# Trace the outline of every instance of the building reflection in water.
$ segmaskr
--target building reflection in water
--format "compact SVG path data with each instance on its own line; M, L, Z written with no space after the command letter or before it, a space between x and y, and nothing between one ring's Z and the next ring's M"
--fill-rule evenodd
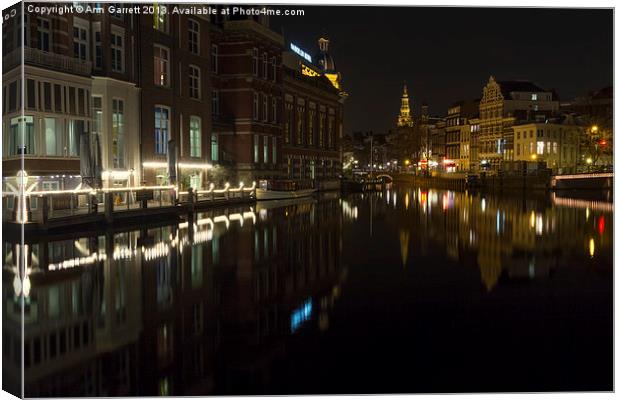
M412 254L433 255L439 254L452 261L478 268L482 284L487 291L492 291L503 278L509 281L528 280L550 277L561 265L570 264L577 259L591 258L591 268L606 270L601 272L611 272L613 238L612 225L605 222L613 219L613 203L599 201L565 198L557 196L522 194L499 196L417 188L412 187L393 190L373 195L360 195L347 201L343 211L365 207L372 210L373 219L385 218L386 230L397 233L403 266L413 261ZM405 198L403 203L398 203L397 198ZM440 246L442 251L430 251Z
M20 347L21 324L20 293L24 292L24 355L26 396L205 395L215 393L256 392L269 381L269 366L284 355L288 339L304 329L323 331L328 329L330 311L339 297L346 272L341 260L342 242L341 206L338 197L233 208L200 214L195 221L169 225L155 225L126 230L42 236L23 246L10 241L4 241L3 297L6 308L3 319L3 376L6 389L19 394L21 354ZM25 286L21 288L16 260L26 251Z

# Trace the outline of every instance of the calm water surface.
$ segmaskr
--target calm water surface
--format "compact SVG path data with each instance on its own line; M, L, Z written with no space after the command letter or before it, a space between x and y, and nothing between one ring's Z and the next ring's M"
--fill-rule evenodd
M3 283L3 381L6 389L19 390L20 332L15 260L23 250L28 253L24 352L26 396L74 396L256 394L612 390L613 203L551 196L496 196L396 186L384 193L322 196L318 198L215 210L200 215L196 221L138 226L117 230L51 234L31 241L26 247L5 240Z

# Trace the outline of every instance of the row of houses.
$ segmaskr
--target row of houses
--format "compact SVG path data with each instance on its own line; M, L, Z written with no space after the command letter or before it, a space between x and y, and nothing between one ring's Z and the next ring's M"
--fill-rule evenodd
M268 16L192 15L188 13L172 13L166 5L153 3L153 14L110 13L110 3L80 3L104 12L87 12L38 13L42 8L18 5L5 11L8 20L3 26L3 166L5 183L22 170L43 190L69 189L81 183L81 157L89 143L93 154L99 153L102 184L106 187L164 184L171 181L170 159L174 161L174 173L181 187L201 188L213 183L273 179L329 179L337 177L340 167L340 141L345 93L340 87L340 77L329 51L329 39L320 38L316 57L311 57L270 28Z
M388 133L383 139L383 148L380 141L371 164L385 167L391 159L392 165L407 162L411 168L441 170L447 172L494 172L512 167L513 161L543 163L557 173L571 173L612 164L612 89L607 88L571 102L560 102L556 91L545 89L529 81L498 81L492 75L483 89L481 99L455 102L448 109L444 117L430 117L427 105L421 104L419 117L414 120L409 104L409 92L404 88L396 129Z

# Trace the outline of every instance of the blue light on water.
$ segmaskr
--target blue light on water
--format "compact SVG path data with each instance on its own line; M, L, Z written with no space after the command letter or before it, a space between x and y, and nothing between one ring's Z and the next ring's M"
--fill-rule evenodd
M312 311L312 299L308 299L298 308L294 310L291 314L291 333L295 332L301 325L311 317Z

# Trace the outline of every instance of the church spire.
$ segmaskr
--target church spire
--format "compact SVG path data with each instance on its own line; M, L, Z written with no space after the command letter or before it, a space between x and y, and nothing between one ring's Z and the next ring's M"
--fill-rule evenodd
M413 127L413 121L411 116L409 102L409 98L406 83L403 88L403 93L401 101L400 113L398 117L397 124L398 127Z

